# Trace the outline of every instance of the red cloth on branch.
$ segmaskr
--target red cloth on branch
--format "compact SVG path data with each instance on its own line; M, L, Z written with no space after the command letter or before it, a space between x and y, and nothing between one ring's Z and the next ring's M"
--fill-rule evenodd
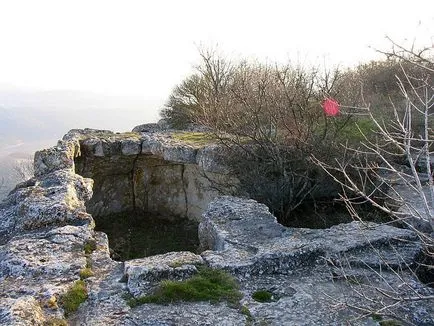
M322 106L324 111L327 116L335 116L339 114L339 103L335 100L331 98L327 98L322 102Z

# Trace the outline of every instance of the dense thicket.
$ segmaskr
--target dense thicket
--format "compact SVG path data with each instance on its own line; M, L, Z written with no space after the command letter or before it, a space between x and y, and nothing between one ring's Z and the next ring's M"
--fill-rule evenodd
M231 151L226 160L240 181L240 188L251 197L269 206L272 212L285 224L290 220L293 213L307 202L312 206L312 201L336 195L336 187L317 187L329 182L323 172L310 159L312 155L325 162L329 162L343 150L339 144L346 142L357 143L361 138L358 128L366 135L370 135L373 124L363 114L363 108L370 106L376 114L386 117L391 114L390 101L400 92L397 77L406 82L402 67L417 70L417 66L411 65L402 60L393 59L362 64L352 69L338 69L328 70L323 67L309 67L290 64L267 64L251 61L232 62L213 51L200 51L201 63L195 67L194 72L175 88L161 114L174 127L182 128L192 123L208 127ZM327 97L333 97L342 104L340 116L328 117L322 112L321 103Z

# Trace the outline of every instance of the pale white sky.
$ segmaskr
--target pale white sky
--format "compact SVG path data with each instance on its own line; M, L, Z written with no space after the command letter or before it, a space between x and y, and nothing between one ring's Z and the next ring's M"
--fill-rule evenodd
M0 0L0 84L42 89L60 89L83 90L115 95L137 95L165 100L173 87L189 73L193 64L197 61L197 45L201 43L207 45L218 44L221 51L235 57L254 57L271 61L299 58L313 60L325 57L328 63L352 64L375 57L375 53L368 46L385 48L384 36L389 35L399 41L417 35L431 42L434 29L434 0L393 1L385 0L334 1L317 0L287 1L270 0L262 1L246 0L174 0L132 1L88 0L54 1L37 0Z

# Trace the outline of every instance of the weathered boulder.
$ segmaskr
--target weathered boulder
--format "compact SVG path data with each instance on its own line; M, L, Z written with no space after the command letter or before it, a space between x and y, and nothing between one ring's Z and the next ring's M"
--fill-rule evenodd
M242 281L242 288L252 293L256 290L265 290L271 292L276 300L266 307L245 296L244 302L248 307L253 306L254 316L271 320L273 324L310 325L334 324L338 321L347 320L352 313L349 307L369 307L374 310L383 308L388 300L392 305L394 300L380 294L375 290L388 288L389 294L396 290L396 297L409 297L416 293L421 297L430 297L433 290L420 283L414 275L412 270L416 265L416 259L422 248L415 233L409 230L371 223L355 222L337 225L327 229L286 228L278 224L265 206L254 201L228 196L217 198L210 204L199 227L199 236L202 246L212 250L204 251L201 255L208 266L231 271ZM431 325L434 321L432 299L425 299L418 303L402 299L401 305L389 311L392 315L400 316L419 325ZM330 301L339 302L343 305L335 314L330 313ZM406 289L402 288L402 283L406 284Z
M291 229L278 225L266 207L253 201L232 197L220 197L211 203L204 216L200 231L200 237L205 245L213 249L200 254L207 265L228 270L239 280L241 290L244 296L240 303L244 307L243 312L226 304L192 303L175 303L167 305L146 304L130 309L122 302L120 293L99 299L96 293L80 311L77 319L86 324L101 325L110 321L127 325L238 325L243 323L278 325L343 325L350 321L353 325L379 325L376 321L368 316L361 318L356 307L378 309L373 303L392 304L386 313L419 325L432 325L434 308L429 301L419 300L415 302L405 300L394 306L394 300L382 295L377 289L393 287L403 296L417 294L421 296L431 296L433 291L417 281L409 269L420 247L411 231L373 224L349 223L323 230ZM196 255L183 253L171 253L127 262L123 270L115 273L117 279L127 279L123 292L138 296L150 293L157 279L175 277L177 266L184 267L201 261ZM272 293L272 301L263 303L255 301L252 296L257 291L266 291ZM101 288L113 287L113 279L109 277L101 281ZM187 257L185 261L175 263L180 257Z
M225 175L230 173L229 168L224 164L224 160L228 153L228 149L220 145L214 145L216 144L199 149L196 158L196 163L206 172L217 173Z
M64 318L63 310L57 303L73 283L80 278L80 271L87 266L87 260L84 248L87 242L93 239L91 227L87 226L77 226L67 225L63 227L42 228L36 232L22 233L12 238L4 245L0 247L0 307L0 325L42 325L54 318Z
M204 259L210 266L231 270L248 275L256 274L291 273L294 269L305 266L312 266L325 259L334 260L336 264L341 258L356 265L376 267L385 269L394 267L403 268L413 265L416 257L421 250L417 235L409 230L371 223L355 222L337 225L327 229L286 228L276 222L276 218L270 214L267 207L254 201L234 197L226 196L213 201L205 213L199 227L199 238L203 248L212 249L201 254ZM399 248L399 254L395 252Z
M86 227L68 226L53 229L47 232L40 234L35 234L30 238L26 236L18 236L11 239L8 243L4 245L0 254L0 277L14 277L27 276L36 278L42 276L49 278L53 276L60 277L66 277L77 272L80 269L86 267L86 260L83 254L83 247L85 242L92 237L89 230Z
M63 170L55 170L55 171L30 180L17 186L0 206L0 244L13 234L25 230L31 230L52 225L58 225L64 223L76 223L80 224L93 222L92 218L86 211L84 203L91 198L93 181L75 174L67 168Z
M162 123L148 123L144 124L134 127L132 131L135 132L144 132L148 133L159 132L163 130L168 129L164 122L160 122Z
M57 146L51 148L38 151L35 153L34 162L34 170L35 176L39 176L53 172L57 170L65 170L74 171L74 161L75 155L78 149L77 142L73 141L64 142L60 140Z
M38 301L35 297L27 295L23 295L18 298L2 298L2 303L0 306L0 321L2 325L17 325L24 326L43 325L46 320L43 313L42 309Z
M125 262L124 269L124 274L127 279L127 286L130 293L136 297L142 296L149 293L161 281L165 279L172 280L184 280L192 276L197 273L197 269L196 265L202 265L203 261L201 257L190 252L170 252L170 253L148 257L140 259L136 259Z

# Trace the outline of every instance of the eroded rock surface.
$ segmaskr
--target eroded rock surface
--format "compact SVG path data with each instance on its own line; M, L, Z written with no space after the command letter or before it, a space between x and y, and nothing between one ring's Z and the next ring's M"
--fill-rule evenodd
M127 284L128 290L132 296L139 297L150 293L154 286L160 281L165 279L182 281L189 278L198 272L196 265L202 265L203 263L201 256L188 252L170 252L170 253L148 257L141 259L136 259L124 262L124 274L127 280Z
M216 181L220 184L231 184L236 182L215 158L215 145L203 146L197 146L180 142L169 133L140 133L136 132L120 134L87 130L84 134L74 130L70 132L63 138L80 142L80 155L75 160L75 169L76 173L94 180L94 195L87 205L88 211L95 217L126 211L141 211L189 218L199 221L203 212L210 201L219 194L211 185L210 180Z
M187 252L171 253L121 263L110 259L107 235L94 231L94 219L85 206L91 203L99 214L104 211L105 203L113 201L111 208L125 209L132 205L143 207L147 197L138 197L140 183L145 188L154 181L154 193L169 191L153 169L147 170L147 178L138 173L150 166L150 159L174 168L173 175L178 175L179 165L184 165L184 177L178 178L184 196L201 188L186 181L186 171L195 166L221 173L212 156L212 150L182 144L157 132L116 134L107 131L75 130L70 132L53 148L39 152L35 158L35 177L17 187L0 206L0 325L43 325L67 318L69 325L345 325L349 323L360 325L379 325L375 320L357 308L378 309L378 305L392 305L381 313L419 325L434 325L434 301L419 299L424 296L434 296L434 290L423 285L410 270L421 248L417 238L411 231L384 225L353 223L339 225L323 230L287 228L279 225L265 206L251 200L225 196L214 199L200 218L199 237L204 250L201 254ZM131 308L125 298L149 293L162 279L184 279L193 275L200 264L228 271L238 280L243 297L238 308L224 303L175 303L164 305L146 304ZM61 303L62 297L75 281L79 280L83 268L93 271L85 281L89 296L75 313L66 316ZM270 302L257 302L251 297L258 289L273 294ZM103 183L117 173L123 177L115 179L127 198L119 198L120 191ZM191 210L190 204L203 199L191 197L183 209ZM169 196L176 203L176 192L168 192Z
M238 273L257 274L287 273L297 268L314 264L320 257L325 259L336 260L343 258L353 265L362 266L369 266L380 268L402 268L413 263L416 255L420 252L421 248L414 233L408 230L372 223L355 222L337 225L327 229L287 228L277 223L275 217L269 213L267 207L252 200L247 200L234 197L222 197L210 204L199 227L199 234L202 245L212 250L201 253L210 266L234 270ZM393 250L398 247L400 254L394 254Z

